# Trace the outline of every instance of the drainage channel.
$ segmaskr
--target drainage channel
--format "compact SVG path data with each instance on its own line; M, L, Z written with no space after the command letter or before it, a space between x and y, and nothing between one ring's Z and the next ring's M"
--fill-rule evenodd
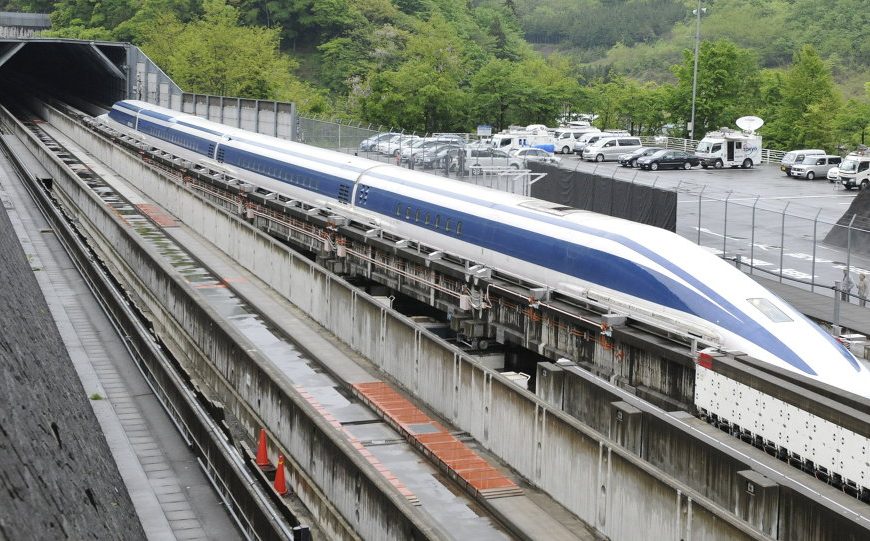
M366 403L344 390L343 386L316 361L305 354L279 329L260 315L257 310L224 281L178 244L164 229L176 227L173 219L130 190L119 193L116 182L109 183L85 164L37 123L24 123L41 141L74 170L84 183L120 217L158 254L201 294L205 302L229 324L237 330L275 366L302 394L368 461L372 463L405 498L458 539L504 539L510 537L500 523L440 471L438 466L425 459L401 434Z

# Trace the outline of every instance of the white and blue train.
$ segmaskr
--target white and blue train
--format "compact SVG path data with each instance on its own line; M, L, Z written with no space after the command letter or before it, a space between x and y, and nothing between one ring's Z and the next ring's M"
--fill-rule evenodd
M741 351L762 361L864 397L870 397L870 372L840 343L789 305L723 260L678 235L657 228L590 212L561 207L531 198L501 192L361 158L236 129L139 101L120 101L102 119L114 129L132 134L159 149L224 170L240 180L325 208L393 233L548 287L570 297L599 299L625 314L677 324L712 339L721 349Z

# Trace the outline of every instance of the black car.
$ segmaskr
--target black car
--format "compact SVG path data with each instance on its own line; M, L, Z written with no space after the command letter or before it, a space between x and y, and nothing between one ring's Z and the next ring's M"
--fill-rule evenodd
M618 161L621 166L629 167L633 168L637 166L637 160L642 157L650 155L662 149L661 147L642 147L632 152L619 155Z
M668 168L675 169L682 168L687 170L700 164L700 159L693 155L683 151L677 150L660 150L650 155L643 157L637 159L637 165L642 169L656 170Z

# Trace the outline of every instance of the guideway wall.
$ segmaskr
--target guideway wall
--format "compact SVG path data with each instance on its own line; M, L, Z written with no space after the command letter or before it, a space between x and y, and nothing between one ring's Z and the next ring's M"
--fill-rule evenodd
M288 484L308 508L330 539L435 539L446 537L423 517L307 402L281 373L264 360L239 332L222 321L192 287L143 243L124 221L102 202L65 164L36 144L32 134L15 124L15 134L23 140L31 140L34 154L52 176L54 192L87 232L107 265L128 290L141 312L147 315L164 346L170 350L200 389L213 401L219 403L253 435L265 425L280 447L270 449L270 454L284 453L288 458ZM143 180L158 181L157 176L139 175Z

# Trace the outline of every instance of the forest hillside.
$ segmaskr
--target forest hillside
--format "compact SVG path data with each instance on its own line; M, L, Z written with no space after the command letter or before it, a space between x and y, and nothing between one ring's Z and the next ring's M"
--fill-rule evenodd
M53 20L52 36L129 41L140 46L187 91L296 101L302 111L421 131L466 131L485 123L499 129L515 124L554 124L571 113L594 113L601 128L626 128L637 134L687 134L690 115L697 0L100 0L0 0L0 10L48 12ZM853 147L865 142L870 119L870 13L864 0L702 0L696 133L731 125L738 116L757 115L768 121L762 132L769 147Z

